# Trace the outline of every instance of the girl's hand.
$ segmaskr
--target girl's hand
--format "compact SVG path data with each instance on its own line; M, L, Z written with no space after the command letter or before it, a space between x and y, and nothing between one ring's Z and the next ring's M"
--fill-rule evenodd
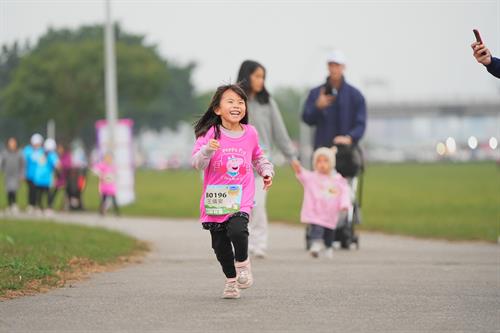
M214 151L218 150L220 148L220 144L218 140L212 139L209 141L208 148L209 150Z
M295 173L297 174L301 173L302 167L299 161L297 160L293 160L291 163L291 165Z
M272 177L270 176L266 176L263 178L264 182L264 187L263 189L267 191L272 185Z

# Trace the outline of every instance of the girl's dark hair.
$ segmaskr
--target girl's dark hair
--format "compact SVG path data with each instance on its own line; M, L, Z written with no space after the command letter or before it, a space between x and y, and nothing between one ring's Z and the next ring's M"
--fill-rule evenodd
M249 60L245 60L241 65L239 71L237 80L239 84L243 89L248 96L251 92L251 85L250 76L254 73L256 69L261 68L264 72L264 77L266 74L266 70L264 66L259 63L255 61ZM262 90L255 95L256 100L261 104L265 104L269 103L270 94L269 93L264 86Z
M210 128L215 127L215 139L220 139L220 125L222 124L221 117L214 112L220 105L221 100L223 95L226 91L230 90L234 92L238 95L244 100L246 112L245 111L245 116L241 119L240 123L244 124L248 124L248 119L247 96L243 89L239 85L235 84L229 84L218 87L214 95L211 100L209 107L205 113L194 125L195 129L195 134L196 138L200 137L204 135L208 132Z

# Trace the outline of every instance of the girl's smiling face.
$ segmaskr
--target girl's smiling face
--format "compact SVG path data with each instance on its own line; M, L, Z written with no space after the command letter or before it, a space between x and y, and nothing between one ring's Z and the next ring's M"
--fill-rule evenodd
M244 99L232 90L228 90L223 93L219 106L215 110L214 112L221 117L222 125L227 128L231 129L240 123L240 122L244 117L246 113L246 105Z

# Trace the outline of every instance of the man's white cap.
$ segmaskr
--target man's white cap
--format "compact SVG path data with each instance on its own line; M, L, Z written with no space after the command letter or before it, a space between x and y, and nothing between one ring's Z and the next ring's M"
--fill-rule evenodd
M44 149L47 151L54 151L56 148L56 143L54 139L50 138L49 138L45 140L44 145Z
M31 145L42 145L43 142L43 138L41 134L37 133L36 133L32 135L30 141Z
M346 63L346 59L345 55L342 51L338 50L333 50L335 51L330 52L327 57L327 63L337 63L335 64L345 65Z

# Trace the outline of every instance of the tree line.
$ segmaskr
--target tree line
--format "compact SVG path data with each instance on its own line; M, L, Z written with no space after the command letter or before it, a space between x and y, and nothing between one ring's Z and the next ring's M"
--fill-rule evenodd
M0 54L0 139L4 140L11 135L25 143L33 132L45 133L47 120L54 119L57 130L57 139L68 142L75 138L81 138L89 148L94 142L94 121L103 118L105 113L104 82L103 25L91 25L73 29L49 29L38 40L34 46L17 42L2 46ZM197 65L193 62L183 65L164 59L159 53L156 45L147 44L145 36L125 32L119 25L115 25L119 116L134 119L136 131L144 128L159 129L166 127L175 128L180 121L191 122L206 109L212 91L196 94L191 77ZM291 136L296 139L298 135L298 115L301 92L292 88L276 89L274 96L279 104Z

